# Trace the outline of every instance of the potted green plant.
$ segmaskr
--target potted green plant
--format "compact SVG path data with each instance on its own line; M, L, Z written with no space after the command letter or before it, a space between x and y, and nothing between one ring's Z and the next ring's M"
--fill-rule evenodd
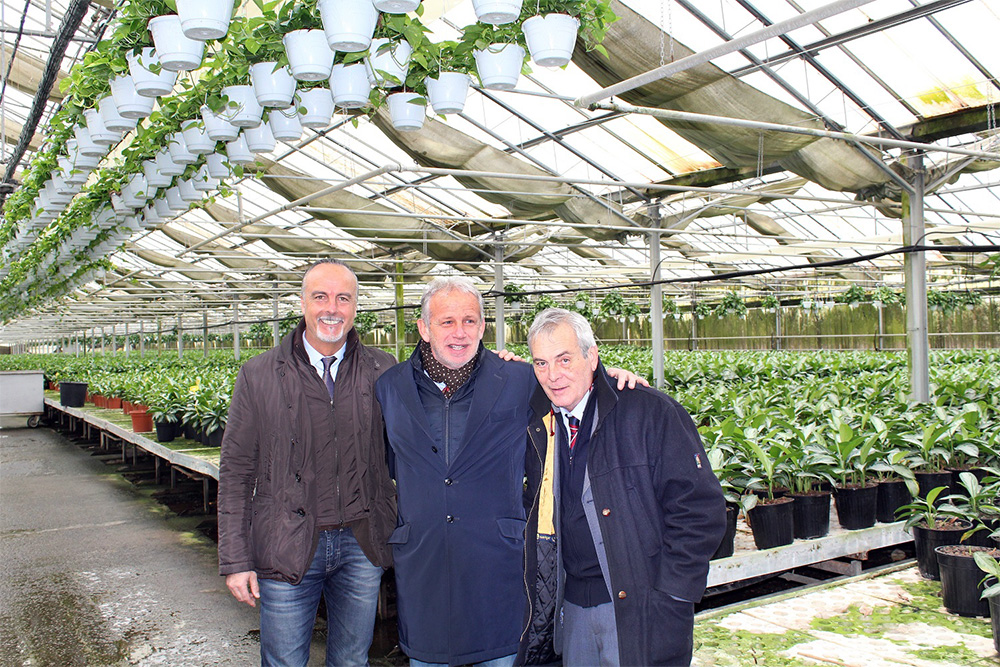
M471 80L470 75L474 68L474 61L470 44L463 44L456 41L432 42L426 39L413 49L410 58L409 76L415 78L422 77L429 103L435 113L443 115L461 112L464 108Z
M912 497L919 494L919 488L913 473L905 463L909 451L904 449L895 448L888 451L882 451L878 460L872 465L871 469L876 475L875 482L877 486L876 509L876 518L878 522L888 523L896 521L896 512L898 508L908 503Z
M828 451L835 461L832 472L836 482L834 486L834 498L840 525L846 529L853 530L870 527L875 524L877 486L868 482L869 471L878 461L878 451L875 446L878 439L878 434L867 434L863 431L856 432L852 426L834 415L831 425L832 438L823 433Z
M837 302L848 304L851 309L857 308L863 302L868 301L869 295L865 289L856 284L852 284L848 289L837 297Z
M541 67L562 67L569 62L579 33L587 50L597 50L607 57L607 52L601 44L610 26L617 18L611 8L610 0L529 0L524 6L521 13L523 30L532 60Z
M724 317L730 314L734 314L742 318L746 318L747 308L745 302L741 299L736 290L730 290L723 298L716 308L715 313L719 318Z
M787 481L788 451L775 440L768 440L762 445L758 440L758 432L744 433L739 445L743 448L745 463L748 467L747 489L762 489L763 493L755 493L757 500L746 503L746 514L757 548L762 550L789 544L794 540L794 527L793 498L787 496L777 497L775 491L782 481Z
M329 48L319 15L315 0L306 0L302 2L285 2L278 11L278 21L286 56L292 76L299 81L321 81L329 78L333 61L333 52Z
M524 36L518 24L495 26L485 23L478 23L464 27L461 43L461 50L471 49L475 62L477 75L484 88L495 90L511 90L515 88L522 72L527 67L527 53L525 47Z
M789 497L794 498L793 513L794 537L798 539L811 539L825 536L829 532L830 504L831 494L828 489L833 483L832 469L836 461L818 442L815 436L815 425L800 425L787 422L777 422L773 426L781 430L782 439L779 444L786 449L787 465L787 477L789 481Z
M951 544L959 544L964 533L972 527L970 523L948 513L936 503L938 496L948 488L941 485L931 490L926 497L917 497L910 503L897 509L897 516L905 521L904 526L912 529L919 573L925 578L935 580L939 579L939 571L935 551L936 547Z
M726 519L727 529L722 541L713 556L712 560L732 556L735 551L735 539L742 489L737 482L743 474L743 463L731 448L721 444L717 444L708 448L706 452L710 464L722 487L726 504Z
M623 296L618 291L612 291L603 297L600 306L600 311L602 315L611 319L616 320L623 316L626 306Z
M980 583L982 589L981 598L988 600L993 640L995 650L1000 654L1000 562L997 558L986 553L974 554L974 560L978 568L985 574Z
M351 53L364 51L369 47L379 15L372 2L360 2L356 0L318 0L317 4L330 49L339 53Z
M896 291L885 285L879 285L874 291L872 295L872 302L875 307L878 308L899 303L899 296Z
M695 315L697 319L702 320L711 315L713 310L711 305L704 301L700 301L694 304L693 309Z
M364 62L367 51L355 52L342 52L338 51L335 55L330 81L330 88L334 105L347 109L358 109L369 105L372 89Z
M776 312L780 305L779 299L774 294L766 294L761 297L760 306L767 312L772 313Z

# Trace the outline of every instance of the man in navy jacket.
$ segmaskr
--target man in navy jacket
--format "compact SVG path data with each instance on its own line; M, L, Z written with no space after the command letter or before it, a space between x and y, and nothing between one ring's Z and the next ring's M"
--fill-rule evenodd
M529 617L519 656L523 663L546 661L561 653L564 665L688 665L692 658L693 606L703 596L710 560L725 531L725 508L720 484L714 476L692 419L678 402L651 388L617 393L601 365L590 326L582 316L562 309L548 309L537 316L529 332L529 344L540 389L533 398L526 465L528 481L527 581L535 583L530 594Z

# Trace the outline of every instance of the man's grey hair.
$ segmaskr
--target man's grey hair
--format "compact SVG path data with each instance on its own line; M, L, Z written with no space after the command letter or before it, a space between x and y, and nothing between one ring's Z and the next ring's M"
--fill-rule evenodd
M344 267L346 269L354 276L356 285L355 296L355 300L357 300L358 294L358 283L357 276L353 269L344 262L340 260L331 258L325 258L317 261L310 265L302 275L301 294L304 299L305 297L305 282L308 275L312 270L322 265L332 265Z
M596 346L594 335L589 322L580 314L560 308L548 308L536 316L529 330L528 337L529 349L538 335L543 334L550 335L559 325L566 324L573 329L581 351L585 356L592 347Z
M479 310L480 321L485 320L483 296L470 278L463 276L441 276L432 280L424 290L421 300L421 318L426 325L430 325L430 302L433 296L441 292L455 291L472 295L476 297Z

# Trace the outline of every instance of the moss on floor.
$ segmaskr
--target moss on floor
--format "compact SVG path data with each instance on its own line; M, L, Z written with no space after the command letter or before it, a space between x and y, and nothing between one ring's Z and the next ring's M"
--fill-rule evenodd
M694 648L700 665L716 665L722 667L730 666L763 665L770 667L794 667L811 664L798 659L780 654L799 644L814 640L809 634L797 631L789 631L783 634L771 633L755 633L743 630L732 631L711 621L695 625Z

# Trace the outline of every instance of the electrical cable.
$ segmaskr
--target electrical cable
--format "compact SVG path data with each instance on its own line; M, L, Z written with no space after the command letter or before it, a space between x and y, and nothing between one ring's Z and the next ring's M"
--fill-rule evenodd
M11 53L6 72L0 87L0 104L3 101L7 85L12 69L13 64L16 57L22 35L23 35L24 27L31 0L26 0L20 24L18 30Z

